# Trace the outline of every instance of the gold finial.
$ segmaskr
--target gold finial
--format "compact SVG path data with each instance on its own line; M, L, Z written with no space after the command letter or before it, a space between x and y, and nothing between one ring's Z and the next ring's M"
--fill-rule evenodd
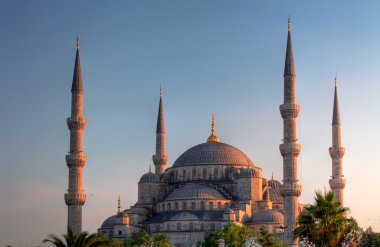
M335 74L334 83L335 87L337 84L337 74Z
M151 173L151 165L149 165L149 169L148 172Z
M272 172L271 180L272 180L276 179L274 177L274 173Z
M120 195L118 195L118 201L117 210L118 208L117 213L120 213L121 205L120 199Z
M289 14L288 21L288 31L291 31L291 18Z
M161 83L160 85L160 97L162 97L163 93L163 88Z
M219 142L219 138L215 135L215 118L213 113L212 118L211 131L211 135L208 137L207 142Z
M76 46L78 50L79 48L80 43L79 39L79 35L77 32L76 39Z

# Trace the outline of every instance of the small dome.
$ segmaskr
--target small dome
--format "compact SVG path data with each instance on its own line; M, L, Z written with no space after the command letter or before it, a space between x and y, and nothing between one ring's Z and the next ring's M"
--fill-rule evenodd
M114 215L109 217L102 223L101 228L113 228L113 227L117 222L117 215Z
M175 189L172 193L168 195L165 201L179 200L198 199L222 200L227 200L220 192L210 187L205 185L195 184L188 184L183 187L178 189Z
M173 167L187 166L194 165L227 165L229 166L234 165L238 165L248 167L254 167L253 163L243 152L236 148L230 145L220 142L207 142L195 146L191 148L186 151L174 162Z
M276 189L272 187L269 188L270 197L270 201L272 201L274 203L283 203L283 198L280 193L280 190L278 189ZM267 196L267 190L265 190L263 194L263 195L264 200Z
M242 169L239 175L240 178L244 178L257 177L257 174L255 170L253 169L245 168L247 169Z
M263 224L267 223L278 224L283 224L284 222L284 218L283 214L276 210L270 209L272 210L263 210L257 213L253 216L253 223L256 224Z
M272 178L271 180L268 180L268 184L271 188L275 189L280 190L281 185L282 186L280 182Z
M152 183L159 182L160 182L160 180L159 176L155 174L150 171L149 172L144 174L140 179L139 183L147 183L154 182Z
M170 221L190 221L199 220L199 218L195 215L189 212L181 212L176 214L170 218Z

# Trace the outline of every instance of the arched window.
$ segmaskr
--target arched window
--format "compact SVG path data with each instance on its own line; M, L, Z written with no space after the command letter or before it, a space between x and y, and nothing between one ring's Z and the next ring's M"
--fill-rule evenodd
M228 179L229 179L230 176L228 175L230 174L229 169L225 169L225 178Z
M156 226L156 232L160 232L160 225L158 223Z
M176 169L174 173L175 179L176 180L178 180L178 173Z
M202 200L200 206L202 211L203 210L205 209L205 202L203 201Z
M203 232L204 228L204 223L201 223L200 227L200 231L201 229Z
M203 179L207 179L207 170L205 167L203 170Z
M214 170L214 179L218 179L219 173L218 175L218 170L216 167Z
M162 210L165 211L165 204L162 204Z
M169 202L167 207L169 212L171 209L171 203L170 204Z
M177 230L181 230L181 223L179 221L177 224Z
M219 202L217 203L219 210L221 207L221 202Z
M178 210L178 202L175 202L174 207L175 210Z
M186 170L183 170L183 180L187 179L186 178Z
M189 230L193 230L194 226L194 225L191 221L189 224Z
M214 204L211 200L211 202L209 202L209 209L212 209L210 210L214 209Z
M196 203L193 201L191 205L191 209L194 210L195 210L196 206Z
M182 209L185 210L187 209L187 204L188 203L184 202L182 204Z
M192 179L195 180L196 178L196 170L194 167L192 170Z
M168 232L170 229L170 225L171 224L167 223L167 228Z
M215 223L212 223L211 226L211 230L214 231L215 229Z

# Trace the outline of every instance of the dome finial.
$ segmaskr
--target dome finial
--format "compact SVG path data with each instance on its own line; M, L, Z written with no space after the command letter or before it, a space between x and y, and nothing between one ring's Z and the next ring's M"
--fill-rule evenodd
M211 135L208 137L207 142L219 142L219 138L215 135L215 117L213 113L212 115L211 131Z
M274 173L272 172L271 180L272 180L276 179L274 177Z
M334 84L336 87L337 83L337 74L335 74L334 80Z
M121 206L120 195L118 195L118 200L117 209L117 213L120 213Z
M163 95L163 91L162 82L160 85L160 97L164 96Z
M291 17L289 14L288 21L288 31L291 31Z
M148 172L151 173L152 173L151 170L151 165L149 165L149 169Z
M76 46L78 50L79 48L80 43L79 39L79 35L77 32L76 39Z

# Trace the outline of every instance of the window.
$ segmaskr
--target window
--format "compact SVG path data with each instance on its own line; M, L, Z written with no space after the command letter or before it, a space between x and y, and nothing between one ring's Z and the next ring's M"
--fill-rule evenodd
M171 209L171 203L170 204L169 202L167 207L169 212Z
M203 179L207 179L207 170L205 167L203 170Z
M215 224L213 222L211 225L211 230L214 231L215 229Z
M205 202L203 201L201 201L200 207L201 205L201 210L204 210L205 208Z
M191 207L192 210L195 210L196 206L195 202L192 202Z
M189 224L189 230L193 230L194 226L192 222Z
M156 232L160 232L160 225L156 225Z
M181 230L181 223L179 221L177 224L177 230Z
M119 233L120 236L122 233L123 232L119 230L118 234Z
M187 209L187 204L188 203L184 202L182 204L182 209L185 210Z
M165 204L162 204L162 210L165 211Z
M217 203L219 210L221 207L221 202L219 202Z
M214 179L218 179L218 170L216 167L214 170Z
M204 223L201 223L200 228L200 230L204 230Z
M170 225L171 224L167 223L167 228L168 232L170 229Z
M196 171L195 167L192 171L192 179L195 180L196 178Z
M214 203L213 202L209 202L209 209L213 209L214 207Z
M183 180L187 179L186 178L186 170L183 170Z
M178 202L175 202L174 207L175 210L178 210Z

